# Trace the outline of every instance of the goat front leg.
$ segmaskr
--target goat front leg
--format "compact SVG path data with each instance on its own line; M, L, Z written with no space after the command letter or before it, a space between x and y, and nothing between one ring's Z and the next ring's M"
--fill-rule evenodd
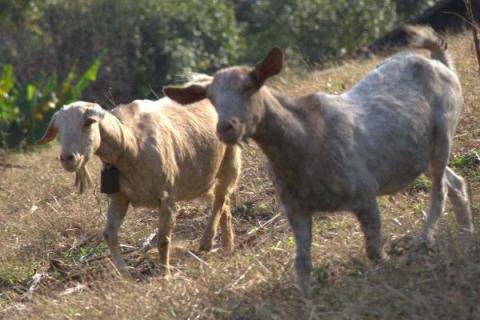
M287 210L286 214L294 235L296 244L296 255L294 265L296 273L296 283L298 288L303 295L307 297L309 293L310 283L310 276L312 267L311 258L312 227L312 216L309 214L300 214Z
M159 212L159 222L157 238L157 243L161 265L165 272L166 277L170 275L170 264L169 257L170 253L171 235L175 222L175 201L169 198L163 200Z
M210 251L213 245L219 223L223 213L223 209L225 204L225 196L221 196L215 195L212 211L202 238L200 241L199 251Z
M376 262L386 258L383 249L383 243L381 233L381 220L379 211L376 199L372 199L364 204L361 208L354 210L354 214L355 214L361 226L361 229L364 235L365 241L365 246L367 257L372 261Z
M124 276L129 278L130 274L128 270L128 267L121 255L118 240L118 232L126 214L129 205L129 201L124 197L118 194L109 196L109 201L107 215L107 221L106 226L103 233L104 238L108 246L112 256L113 263L116 269Z
M232 223L232 216L230 206L230 201L231 200L227 199L223 209L223 213L221 217L220 223L222 234L222 246L226 253L232 253L234 249L234 233Z

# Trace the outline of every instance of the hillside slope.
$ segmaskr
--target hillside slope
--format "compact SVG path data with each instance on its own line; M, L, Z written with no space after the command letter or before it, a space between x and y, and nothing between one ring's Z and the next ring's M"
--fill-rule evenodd
M135 265L138 274L136 282L126 282L114 272L101 236L105 221L106 199L99 192L97 180L94 190L78 196L73 186L73 175L63 171L55 158L59 147L41 148L31 152L4 154L0 161L0 306L0 318L13 319L81 319L104 318L127 319L153 318L164 319L405 319L419 318L424 319L480 318L480 235L470 242L457 240L455 221L449 206L439 225L438 246L410 264L406 264L404 252L419 229L428 198L426 179L420 179L403 193L380 198L385 245L390 255L390 261L377 266L371 265L365 258L362 235L354 218L351 214L320 215L315 220L312 254L314 266L313 284L314 290L313 298L308 301L302 299L294 287L292 261L294 254L294 240L284 217L274 219L280 212L273 187L266 175L264 157L253 143L244 148L244 167L235 202L234 215L237 237L235 254L225 257L220 250L197 256L190 253L196 249L207 218L204 206L195 202L179 205L172 258L174 274L171 279L163 279L158 273L156 250L151 250L145 257L130 249L139 245L155 228L157 219L155 210L130 209L119 235L130 265ZM476 222L480 213L480 168L474 152L480 151L480 82L469 33L449 38L449 43L463 86L466 103L455 141L451 165L469 181L473 214ZM365 61L352 61L338 68L311 72L286 70L272 86L296 95L321 90L334 94L347 89L384 58L376 57ZM90 166L98 174L99 162L95 161Z

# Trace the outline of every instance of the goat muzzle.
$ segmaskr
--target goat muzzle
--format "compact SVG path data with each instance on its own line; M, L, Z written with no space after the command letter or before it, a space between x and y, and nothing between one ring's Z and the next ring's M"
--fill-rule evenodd
M228 144L234 145L240 141L243 134L243 127L239 120L235 118L221 121L217 124L217 135L220 140Z
M73 153L62 153L59 157L59 159L63 167L66 171L72 172L77 171L82 161L81 162L81 157Z

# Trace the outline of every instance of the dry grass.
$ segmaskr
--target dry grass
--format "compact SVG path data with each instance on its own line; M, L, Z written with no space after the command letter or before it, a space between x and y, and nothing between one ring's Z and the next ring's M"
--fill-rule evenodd
M244 168L234 211L238 248L232 256L225 256L219 251L193 258L187 251L195 249L206 222L205 209L195 204L180 205L174 237L173 264L175 272L172 279L164 279L157 273L155 249L144 257L135 252L126 253L129 263L137 266L139 276L136 282L125 282L113 270L100 234L105 222L105 198L95 190L80 197L74 190L72 176L62 171L55 158L58 146L27 153L1 154L0 162L0 318L12 319L81 318L87 319L98 318L132 319L147 318L170 319L398 319L480 319L480 237L468 242L457 240L453 215L449 210L440 222L437 247L409 265L405 263L402 243L418 231L428 197L424 190L426 181L420 180L408 192L380 199L386 245L391 256L390 261L374 267L365 259L362 236L353 217L347 214L325 215L316 218L313 249L314 271L314 293L311 300L302 300L293 285L292 259L294 252L294 243L288 226L283 218L252 234L248 232L268 220L279 212L273 189L265 173L263 154L253 145L244 149ZM480 126L479 85L472 45L468 34L449 38L450 43L464 87L466 104L453 151L458 169L469 181L474 217L478 220L480 193L480 170L471 152L479 150ZM322 89L331 93L340 92L349 87L383 59L378 57L365 61L353 61L336 69L309 72L287 71L274 85L295 95ZM120 233L122 243L136 247L156 226L156 213L151 210L131 209ZM35 273L41 276L31 295L27 292Z

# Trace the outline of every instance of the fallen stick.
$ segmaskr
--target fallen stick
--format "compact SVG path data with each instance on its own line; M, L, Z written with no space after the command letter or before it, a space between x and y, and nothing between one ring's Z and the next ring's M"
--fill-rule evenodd
M33 276L28 289L22 296L22 300L24 301L27 300L31 300L32 296L34 292L38 286L40 282L43 278L48 277L48 274L44 272L38 272Z
M83 263L83 264L87 264L91 262L100 260L108 258L112 257L111 256L111 254L104 254L106 255L101 255L92 257L84 260ZM128 249L123 251L121 254L128 254L136 251L140 251L142 248L135 247L131 246L127 246L130 248Z
M211 268L211 266L205 261L191 251L187 249L186 252L190 255L195 259L205 265L209 268Z
M464 0L464 2L468 19L472 26L472 33L473 39L476 55L479 71L480 73L480 42L478 34L478 29L477 31L478 26L475 20L475 17L473 12L471 0Z
M257 235L257 232L262 229L263 229L267 226L272 224L281 217L282 213L278 213L266 222L254 228L248 232L247 233L247 237L240 242L239 246L244 246L248 243L252 241Z
M80 292L87 287L87 286L83 284L77 283L77 285L73 287L68 288L64 290L60 293L59 294L60 296L71 295L69 294Z
M278 214L274 216L266 222L262 224L260 224L260 226L254 228L247 233L247 235L250 235L256 232L261 229L262 229L268 225L271 224L277 220L282 214L283 213L278 213Z

